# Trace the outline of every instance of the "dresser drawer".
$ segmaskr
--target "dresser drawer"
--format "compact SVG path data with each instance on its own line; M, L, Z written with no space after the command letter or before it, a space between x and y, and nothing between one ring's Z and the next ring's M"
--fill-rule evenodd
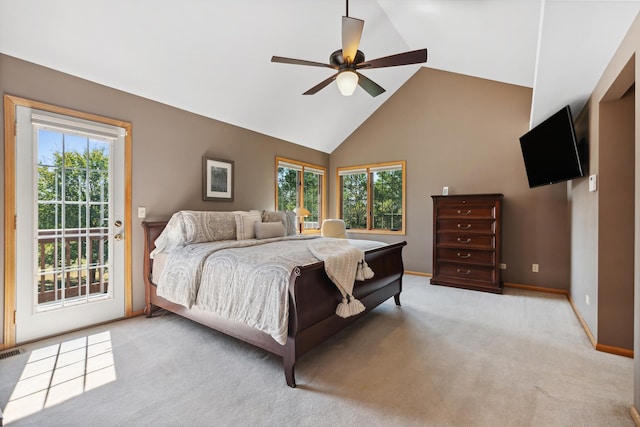
M464 233L438 233L436 236L436 246L453 246L457 248L495 248L495 235L476 235Z
M495 221L493 220L471 219L465 218L463 219L438 219L436 225L436 232L452 232L475 233L495 233Z
M491 205L482 205L461 205L443 206L438 208L438 217L443 218L470 219L468 218L495 219L495 206Z
M469 264L458 264L446 262L440 262L434 275L439 280L455 279L460 280L481 282L490 283L495 283L496 279L496 270L494 267L473 265Z
M479 265L494 266L495 264L495 252L490 250L473 250L454 248L437 248L437 261L447 261L472 264L476 265L481 264Z

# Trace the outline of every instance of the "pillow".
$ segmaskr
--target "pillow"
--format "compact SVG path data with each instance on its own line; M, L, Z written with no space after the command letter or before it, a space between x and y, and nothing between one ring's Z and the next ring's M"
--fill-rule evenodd
M178 247L182 246L186 243L183 230L182 213L178 212L172 215L165 228L154 242L155 248L150 254L150 258L154 258L156 253L163 252L170 252Z
M214 211L181 211L182 224L182 228L184 235L185 243L197 243L224 240L236 240L236 224L234 212Z
M297 234L296 223L296 216L295 212L291 211L287 211L285 212L286 222L285 227L287 236Z
M251 211L249 212L235 212L236 232L237 240L251 239L255 238L255 233L254 224L262 221L261 215L260 211Z
M262 218L262 222L282 222L284 226L285 225L286 217L286 215L284 211L271 211L263 210L261 214Z
M283 224L285 231L285 236L294 235L297 233L296 228L296 219L294 211L268 211L264 210L266 211L262 211L262 222L280 222Z
M173 214L163 231L155 241L155 248L150 255L152 259L158 252L170 252L189 243L197 243L224 240L236 240L236 226L235 212L219 211L189 211L183 210ZM250 211L255 212L259 213L259 211Z
M256 239L263 239L279 237L285 237L285 229L283 224L279 221L275 222L257 222L254 224L255 234Z

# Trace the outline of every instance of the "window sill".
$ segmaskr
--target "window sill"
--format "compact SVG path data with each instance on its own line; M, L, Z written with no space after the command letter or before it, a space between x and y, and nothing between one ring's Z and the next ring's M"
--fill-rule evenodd
M346 233L363 234L368 234L391 235L406 235L405 231L403 230L394 231L388 230L376 230L354 229L346 229Z

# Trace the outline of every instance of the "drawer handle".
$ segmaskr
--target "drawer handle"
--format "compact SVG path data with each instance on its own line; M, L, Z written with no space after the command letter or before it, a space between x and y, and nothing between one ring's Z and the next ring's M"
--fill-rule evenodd
M471 257L471 253L466 253L468 254L462 255L462 254L458 252L457 255L460 258L465 258L463 259L469 258Z
M471 240L472 239L468 238L464 240L460 238L457 238L457 241L460 243L464 243L466 244L471 242Z
M459 210L456 212L460 215L468 215L472 212L471 211L469 208L466 212L461 212L463 211Z
M463 226L462 224L458 223L457 226L460 229L466 230L471 228L471 224L467 224Z
M457 269L457 273L465 275L467 275L471 274L471 270L468 270L464 271L460 269Z

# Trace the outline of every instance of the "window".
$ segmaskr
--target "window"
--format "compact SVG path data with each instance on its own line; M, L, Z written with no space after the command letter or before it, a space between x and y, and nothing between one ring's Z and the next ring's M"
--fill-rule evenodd
M325 168L293 160L277 157L276 162L277 177L276 190L276 202L277 210L286 211L292 211L297 207L305 207L311 214L304 218L303 230L319 229L325 214Z
M339 214L344 221L348 229L355 231L379 231L404 234L406 181L405 175L406 161L379 163L380 164L338 168L338 196Z

